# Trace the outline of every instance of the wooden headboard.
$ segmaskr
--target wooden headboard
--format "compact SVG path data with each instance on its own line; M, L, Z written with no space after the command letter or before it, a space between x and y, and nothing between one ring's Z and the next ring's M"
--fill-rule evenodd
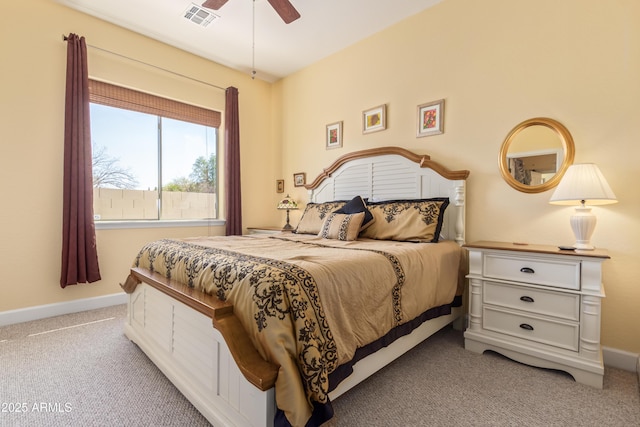
M349 200L358 195L371 201L430 198L435 197L449 197L450 203L445 213L444 223L441 234L443 239L454 240L461 245L465 243L465 211L466 179L470 172L466 170L452 171L431 160L429 155L420 155L399 147L383 147L349 153L339 158L313 181L305 186L309 191L309 201L318 203L335 200Z

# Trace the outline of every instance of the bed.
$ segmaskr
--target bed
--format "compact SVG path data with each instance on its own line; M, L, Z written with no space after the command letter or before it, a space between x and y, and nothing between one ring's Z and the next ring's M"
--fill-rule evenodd
M397 147L385 147L344 154L307 186L310 198L295 233L163 240L148 243L140 251L122 288L130 295L125 332L214 426L249 426L319 425L333 416L330 402L462 315L463 261L466 180L469 171L451 171L425 156Z

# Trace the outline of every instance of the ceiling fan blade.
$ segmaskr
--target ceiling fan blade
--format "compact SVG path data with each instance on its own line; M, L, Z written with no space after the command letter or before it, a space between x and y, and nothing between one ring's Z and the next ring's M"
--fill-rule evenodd
M288 24L301 17L298 12L288 0L267 0L271 5L280 16L286 24Z
M217 10L221 8L228 0L206 0L203 4L202 2L202 7L208 8L210 9Z

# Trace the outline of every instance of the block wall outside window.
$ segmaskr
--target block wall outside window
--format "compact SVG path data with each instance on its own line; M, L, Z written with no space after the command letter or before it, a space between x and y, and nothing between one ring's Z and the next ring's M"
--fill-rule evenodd
M94 217L99 221L138 220L158 220L158 192L154 190L129 190L102 188L95 188L94 193ZM217 197L215 193L163 192L163 204L162 219L169 220L192 219L203 219L211 217L211 212L216 212Z

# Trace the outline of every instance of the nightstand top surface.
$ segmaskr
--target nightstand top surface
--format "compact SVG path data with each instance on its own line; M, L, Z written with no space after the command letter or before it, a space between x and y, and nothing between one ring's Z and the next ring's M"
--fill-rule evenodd
M560 250L557 246L507 242L483 241L477 241L463 245L463 247L470 248L514 251L539 253L559 255L587 257L609 259L610 257L607 250L603 249L588 250Z
M248 230L259 230L278 231L283 231L283 227L269 226L266 226L262 227L247 227Z

